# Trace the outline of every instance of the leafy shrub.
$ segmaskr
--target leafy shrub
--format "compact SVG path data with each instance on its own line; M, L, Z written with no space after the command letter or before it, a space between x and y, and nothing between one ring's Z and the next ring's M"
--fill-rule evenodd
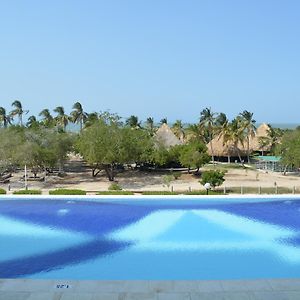
M116 183L112 183L108 188L109 191L121 191L122 189L122 187Z
M207 184L205 183L210 183L210 185L214 188L217 186L221 185L225 180L224 177L225 173L223 171L215 170L210 170L202 173L200 183L203 185Z
M180 194L178 192L164 191L145 191L141 193L143 194L141 195L176 195Z
M14 191L13 194L18 195L39 195L41 194L41 190L20 190L18 191Z
M0 194L3 194L1 195L6 194L6 190L2 189L0 189Z
M77 189L55 189L57 190L53 190L49 191L49 195L86 195L86 191Z
M121 190L121 191L116 190L114 191L101 191L96 194L99 195L134 195L134 193L130 191L125 191Z
M171 174L173 175L175 180L176 180L181 177L182 173L180 172L175 172Z

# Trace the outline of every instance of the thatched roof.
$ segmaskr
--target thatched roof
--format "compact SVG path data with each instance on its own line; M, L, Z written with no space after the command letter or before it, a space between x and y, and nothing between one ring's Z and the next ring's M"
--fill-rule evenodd
M158 144L162 145L167 148L170 148L171 146L180 145L182 144L182 140L181 142L172 131L168 125L164 123L161 126L156 132L155 134L155 138L158 143Z
M250 147L252 151L268 151L270 150L270 146L262 147L261 146L259 142L261 137L266 137L268 136L268 132L270 129L270 128L266 123L262 123L257 129L256 132L255 137L251 138L250 141Z
M225 144L224 143L223 135L221 134L217 136L212 140L212 144L214 155L215 156L223 157L230 156L237 156L238 154L238 150L233 146L234 145L229 143ZM255 136L252 138L250 138L250 143L249 147L250 153L254 151L266 151L270 150L269 147L264 147L263 149L260 145L259 141L261 137L267 137L268 135L268 131L270 128L267 124L263 123L257 128ZM243 144L239 143L238 146L239 151L242 156L247 155L247 141L245 140ZM211 145L207 144L209 154L212 155L210 146Z

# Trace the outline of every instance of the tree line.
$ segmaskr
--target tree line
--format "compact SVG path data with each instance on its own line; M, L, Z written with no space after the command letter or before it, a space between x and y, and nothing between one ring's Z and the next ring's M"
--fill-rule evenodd
M71 113L67 114L61 105L52 110L54 114L47 108L42 110L38 116L30 115L24 124L24 116L30 112L25 109L20 101L16 100L12 104L12 110L8 113L4 107L0 107L0 172L19 166L28 165L35 175L42 170L47 171L57 167L62 170L67 154L72 151L80 154L92 167L92 175L97 176L101 170L105 171L109 180L114 180L117 169L127 164L134 164L141 167L149 166L156 167L176 167L180 166L199 171L199 168L210 161L215 162L213 139L222 135L224 144L230 144L235 147L242 163L239 144L245 145L247 152L247 161L250 162L250 139L256 134L256 122L253 117L253 113L246 110L230 121L224 113L215 113L209 107L200 111L199 122L185 126L180 119L175 122L171 126L173 133L184 143L171 147L167 147L159 143L155 138L157 125L151 116L145 122L141 122L137 116L132 115L124 121L119 115L107 112L97 112L87 113L80 102L74 103ZM263 147L268 145L272 152L281 155L283 163L300 166L300 154L296 150L298 146L297 141L300 130L285 132L271 127L267 136L262 138L260 142ZM71 122L79 125L79 132L67 132L67 125ZM167 118L163 118L159 124L168 123ZM293 160L288 159L293 148ZM207 154L207 145L210 149L211 157Z

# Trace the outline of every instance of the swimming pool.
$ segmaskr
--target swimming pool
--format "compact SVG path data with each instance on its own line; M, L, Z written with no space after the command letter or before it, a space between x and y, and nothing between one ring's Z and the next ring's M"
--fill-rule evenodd
M91 198L81 199L14 199L0 198L0 278L77 279L120 280L174 280L289 278L300 277L300 199L232 199L220 200L215 198L203 199L140 199L136 197L131 199L103 199L99 201Z

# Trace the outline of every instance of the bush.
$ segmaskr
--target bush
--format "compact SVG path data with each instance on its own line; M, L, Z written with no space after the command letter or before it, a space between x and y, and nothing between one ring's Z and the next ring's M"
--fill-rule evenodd
M124 190L120 191L121 190L117 191L118 190L114 191L101 191L96 194L99 195L134 195L134 193L130 191L122 191Z
M181 177L182 173L180 172L175 172L171 174L173 175L175 180L176 180Z
M112 183L108 188L109 191L121 191L122 190L121 186L116 183Z
M222 171L214 170L210 170L202 173L200 183L203 185L207 184L205 183L210 183L210 185L214 188L217 186L221 185L225 180L224 177L225 173Z
M49 191L49 195L86 195L86 191L77 189L55 189L57 190L53 190Z
M141 193L143 194L141 195L176 195L180 194L178 192L162 191L145 191Z
M6 190L0 188L0 195L3 194L1 195L6 194Z
M20 190L18 191L14 191L13 194L18 195L39 195L41 194L41 190Z

